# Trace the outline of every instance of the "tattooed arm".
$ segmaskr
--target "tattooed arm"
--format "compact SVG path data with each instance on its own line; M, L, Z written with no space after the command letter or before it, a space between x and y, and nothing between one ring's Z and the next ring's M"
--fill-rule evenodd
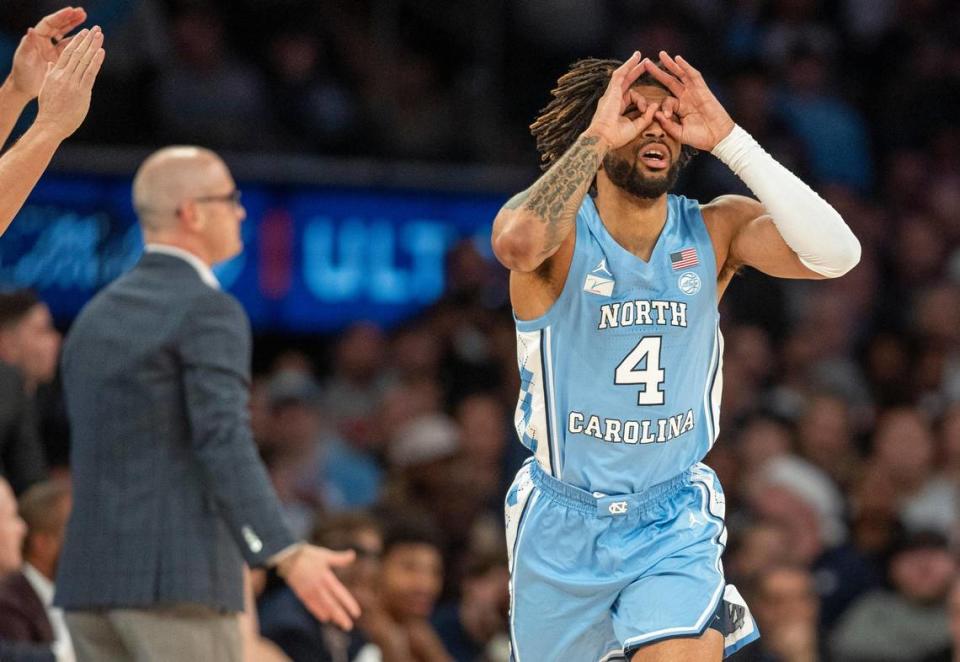
M620 147L635 139L652 121L658 105L648 104L631 86L645 69L637 52L611 74L611 78L588 127L565 153L529 188L510 199L499 212L494 222L492 238L494 253L503 265L515 272L528 273L536 270L558 250L571 233L579 207L608 150Z
M499 212L494 222L493 237L494 252L503 265L514 271L529 272L534 270L548 258L554 254L573 228L578 208L596 173L606 148L598 136L584 133L574 144L548 171L529 188L510 199Z

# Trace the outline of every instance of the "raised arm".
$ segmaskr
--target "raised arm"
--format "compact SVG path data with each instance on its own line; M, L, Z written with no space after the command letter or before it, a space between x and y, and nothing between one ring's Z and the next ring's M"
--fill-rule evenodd
M532 272L555 253L574 227L577 211L594 178L607 151L621 146L631 141L649 125L658 107L655 103L649 105L630 87L644 71L639 51L614 71L588 128L574 143L532 186L511 198L497 214L493 226L492 241L494 253L503 265L515 272ZM643 114L633 118L623 115L632 104Z
M831 278L843 275L859 262L860 244L838 212L802 181L774 159L745 131L736 125L709 89L699 71L679 56L675 59L661 51L660 58L668 72L648 63L645 69L669 89L677 101L668 100L657 116L664 129L681 142L712 153L732 169L758 198L759 202L740 196L723 196L703 208L719 256L727 256L718 267L722 274L743 265L752 266L770 275L791 278Z
M64 50L54 65L48 64L39 97L39 107L36 120L16 144L0 158L0 234L5 232L45 170L59 145L79 128L89 109L92 87L104 59L103 36L98 26L90 30L81 31Z
M12 77L8 77L0 86L0 147L6 144L13 129L23 110L31 99L16 87Z
M26 105L38 96L47 71L47 65L55 63L71 40L64 36L86 21L86 13L82 8L66 7L43 18L23 36L14 54L11 72L0 88L0 145L5 144L13 128Z

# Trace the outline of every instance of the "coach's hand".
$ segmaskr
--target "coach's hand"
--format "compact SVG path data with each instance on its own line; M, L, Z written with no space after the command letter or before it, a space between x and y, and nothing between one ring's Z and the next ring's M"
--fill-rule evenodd
M92 30L82 30L62 52L56 63L47 65L47 71L39 96L39 107L35 125L50 130L60 139L65 139L79 129L89 110L93 84L104 60L103 35L99 27L95 26Z
M26 102L38 97L49 65L55 63L72 39L66 35L85 21L87 16L83 8L66 7L58 11L44 17L34 27L30 28L20 42L14 54L10 80L16 93Z
M303 545L279 563L277 570L311 613L319 620L324 622L331 621L345 630L352 630L353 620L360 616L360 607L356 600L335 575L332 568L346 566L354 561L355 555L353 551L338 552L312 545Z
M650 60L644 61L646 71L664 85L676 99L668 98L663 102L663 108L656 112L656 118L667 133L682 143L704 151L710 151L734 129L733 120L707 86L700 72L680 56L673 58L665 52L660 51L660 60L668 71L663 71Z
M648 104L642 95L630 87L645 70L640 52L636 52L613 72L605 92L597 104L597 108L585 134L600 138L609 149L616 149L632 141L650 125L658 108L656 103Z

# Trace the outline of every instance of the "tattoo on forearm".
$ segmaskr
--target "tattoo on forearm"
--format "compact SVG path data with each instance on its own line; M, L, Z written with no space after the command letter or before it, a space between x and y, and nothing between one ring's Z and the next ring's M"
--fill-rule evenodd
M575 210L567 209L576 192L593 179L599 167L599 155L595 147L598 142L597 137L583 137L578 140L534 186L510 200L507 205L513 203L517 207L522 206L534 212L547 226L547 244L545 252L554 249L563 239L569 230L569 225L575 217Z

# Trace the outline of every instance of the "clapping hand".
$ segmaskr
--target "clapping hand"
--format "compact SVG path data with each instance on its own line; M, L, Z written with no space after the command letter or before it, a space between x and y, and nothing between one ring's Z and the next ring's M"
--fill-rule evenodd
M733 130L735 123L708 87L700 72L680 56L673 58L662 50L659 58L668 71L663 70L647 59L643 63L647 72L666 87L674 98L665 98L662 108L656 111L656 118L669 135L682 143L704 151L710 151Z
M83 30L68 44L54 64L46 64L47 70L39 95L39 108L35 125L51 130L56 137L64 139L76 131L86 116L90 106L92 88L105 56L103 48L103 35L99 27L95 26L90 30Z
M43 18L34 27L30 28L21 40L15 52L10 77L13 88L26 102L38 96L47 72L48 64L55 63L73 38L65 36L85 21L88 16L83 8L66 7Z

